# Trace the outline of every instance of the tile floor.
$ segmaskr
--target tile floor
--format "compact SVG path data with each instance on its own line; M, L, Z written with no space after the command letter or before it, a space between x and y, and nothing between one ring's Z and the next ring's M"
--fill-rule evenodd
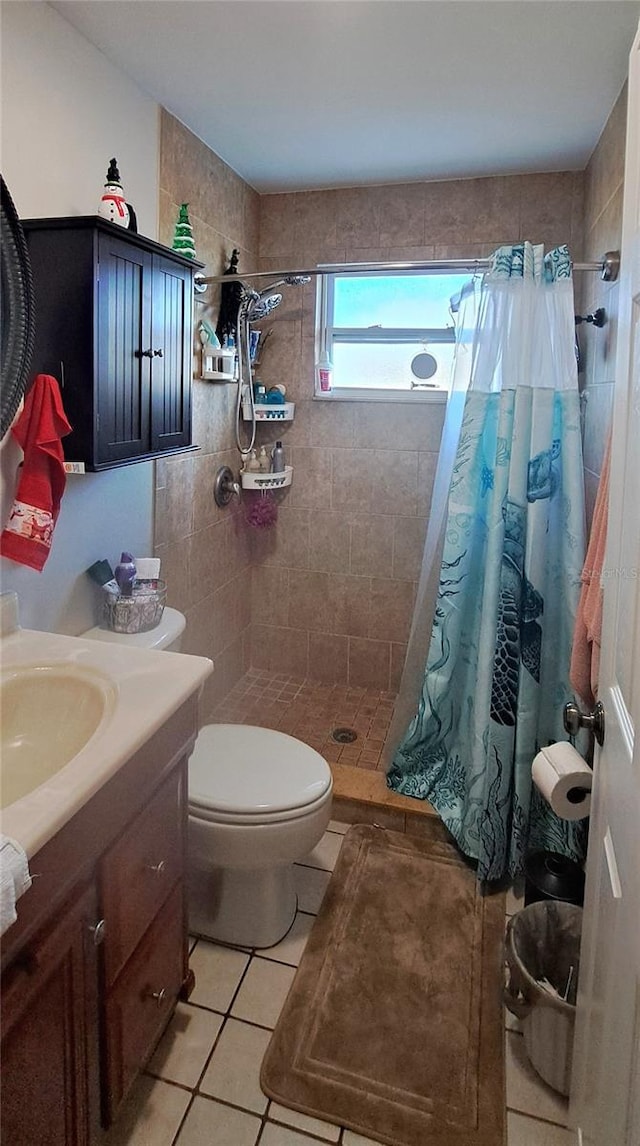
M289 934L276 946L262 951L225 947L199 939L193 941L191 957L197 985L188 1003L180 1005L146 1072L138 1082L117 1125L106 1135L105 1146L310 1146L335 1142L344 1146L376 1146L370 1140L341 1127L290 1111L271 1101L261 1092L258 1079L261 1061L298 965L349 825L332 822L321 843L295 869L299 908ZM526 1060L523 1038L510 1016L506 1017L508 1146L576 1146L575 1136L566 1129L567 1103L539 1079ZM521 900L511 893L507 902L507 915L518 909Z
M250 669L236 684L211 716L214 721L252 724L275 729L295 736L317 750L331 763L340 763L371 770L381 768L382 751L393 713L395 694L367 689L320 683L254 669ZM357 732L357 740L352 744L342 746L331 738L331 731L338 726L348 726Z

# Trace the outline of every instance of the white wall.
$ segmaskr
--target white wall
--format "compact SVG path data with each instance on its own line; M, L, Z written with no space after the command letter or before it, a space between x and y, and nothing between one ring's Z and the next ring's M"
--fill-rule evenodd
M22 218L96 213L109 159L116 155L127 198L136 208L139 232L157 238L159 107L46 3L2 3L2 99L0 166L19 214ZM2 590L15 589L19 594L23 626L78 634L96 621L96 600L84 572L93 561L106 557L114 563L123 547L140 555L153 552L153 463L141 463L106 473L69 479L55 533L51 556L41 574L0 558ZM1 448L2 525L6 520L15 485L15 471L21 455L7 435Z

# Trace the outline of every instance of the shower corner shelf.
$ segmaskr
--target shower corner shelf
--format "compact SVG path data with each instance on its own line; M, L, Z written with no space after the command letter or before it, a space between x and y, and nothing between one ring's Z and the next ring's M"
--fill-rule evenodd
M291 402L285 402L284 404L272 405L261 403L255 405L256 422L273 422L292 421L294 417L295 403ZM242 407L244 420L251 420L251 415L250 408L247 403L243 402Z
M274 490L284 488L292 484L293 466L286 466L284 473L271 473L241 472L240 476L241 484L244 489L261 490Z

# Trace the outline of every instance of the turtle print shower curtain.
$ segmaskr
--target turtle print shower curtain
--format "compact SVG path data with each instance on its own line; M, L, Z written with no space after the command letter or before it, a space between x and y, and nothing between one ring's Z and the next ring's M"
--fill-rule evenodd
M386 780L393 790L431 802L465 854L477 861L479 879L495 880L521 873L525 852L541 847L579 858L584 851L584 823L561 822L532 786L531 763L540 747L566 738L562 722L562 706L573 695L569 680L570 651L585 548L583 475L570 254L565 246L544 256L543 249L527 243L497 250L481 288L468 388L449 489L439 583L428 655L418 708L394 757Z

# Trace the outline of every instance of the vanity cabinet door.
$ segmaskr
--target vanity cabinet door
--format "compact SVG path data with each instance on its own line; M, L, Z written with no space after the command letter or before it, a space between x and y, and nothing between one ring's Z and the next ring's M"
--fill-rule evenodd
M187 762L184 756L100 860L99 874L102 910L105 920L105 942L103 948L103 1037L104 1122L110 1126L139 1071L145 1066L173 1012L179 996L189 990L186 905L184 879L187 830Z
M3 1141L11 1146L87 1146L94 1139L99 1120L99 1089L97 1019L97 959L92 927L96 924L96 894L93 885L74 895L73 903L27 947L7 970L2 981L2 1095L0 1123Z
M105 1125L110 1125L140 1071L147 1063L172 1015L181 992L184 978L184 967L182 946L184 930L184 901L182 885L178 885L140 943L106 1000L105 1013L106 1044L105 1051Z
M155 794L147 806L126 829L105 855L101 864L101 903L106 925L106 941L104 947L104 965L105 985L110 988L131 956L148 927L183 873L186 818L183 769L176 769Z

